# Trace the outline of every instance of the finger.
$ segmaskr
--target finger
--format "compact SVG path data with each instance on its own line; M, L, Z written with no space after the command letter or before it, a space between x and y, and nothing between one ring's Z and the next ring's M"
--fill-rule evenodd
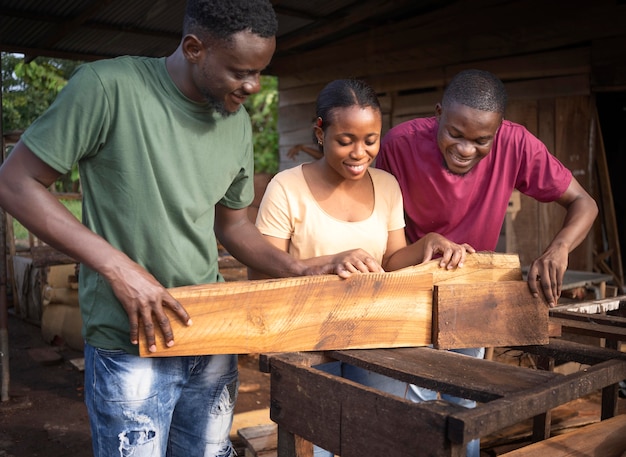
M545 297L546 301L550 307L554 307L555 305L555 300L552 291L552 285L550 281L546 280L542 277L541 280L541 285L543 293Z
M459 268L463 267L464 264L466 259L467 251L467 245L462 245L462 249L460 249L459 254L459 260L457 265Z
M352 261L344 261L343 264L344 269L351 273L356 273L360 271L354 264ZM364 264L361 268L365 268Z
M364 260L364 264L365 264L367 268L367 272L372 272L379 273L384 272L384 270L381 265L372 258L367 256Z
M142 315L142 319L145 336L146 340L146 344L149 352L156 352L156 346L154 326L152 321L152 317L149 313L148 315Z
M470 244L465 243L461 246L463 246L467 252L472 253L476 253L475 247L474 249Z
M538 298L539 296L539 290L537 287L537 276L531 277L533 276L528 275L528 288L530 289L530 293L534 296L532 297Z
M172 347L174 344L174 336L169 319L160 306L159 309L154 311L156 321L164 338L165 343L167 347Z
M552 302L550 302L550 306L552 307L556 306L556 303L560 294L560 288L558 278L558 273L556 269L552 269L550 272L550 281L552 297Z
M538 273L538 269L532 264L529 270L527 280L529 287L530 291L535 298L539 297L538 287L537 286L537 282L539 278Z
M339 265L336 265L334 273L336 274L343 279L346 279L350 277L352 273L345 269L345 267L341 264L337 264Z
M449 269L454 267L451 264L453 254L453 250L451 248L447 248L443 250L441 259L439 265L439 266L443 268L444 267Z
M192 325L192 321L190 316L183 306L175 299L170 296L164 300L163 304L169 308L174 312L181 322L188 326Z
M139 333L138 329L139 327L138 323L138 319L136 315L132 314L133 315L129 315L129 320L130 338L131 344L135 345L138 344L139 337Z
M463 248L458 250L454 250L450 261L448 264L447 268L450 269L456 268L460 266L461 256L461 252L464 252Z

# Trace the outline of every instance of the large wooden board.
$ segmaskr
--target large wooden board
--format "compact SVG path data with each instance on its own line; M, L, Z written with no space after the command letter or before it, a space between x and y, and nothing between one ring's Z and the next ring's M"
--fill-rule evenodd
M542 299L533 297L525 281L502 281L497 282L466 284L441 284L435 286L433 304L433 336L435 348L446 349L473 347L493 347L515 345L548 344L548 326L549 308Z
M521 279L521 269L518 255L489 253L477 253L468 256L464 267L452 270L441 269L438 259L390 273L356 275L346 280L330 275L265 280L243 281L173 288L168 290L189 312L194 323L191 327L184 326L167 310L175 337L175 346L166 348L161 334L157 333L157 352L147 352L142 326L140 326L140 355L145 356L167 356L236 353L282 352L417 346L432 344L432 299L433 283L467 283L487 281L504 281Z
M327 275L268 280L244 281L169 289L171 294L188 310L194 323L191 327L185 327L171 316L171 320L175 338L175 346L166 349L160 334L157 340L157 352L148 354L144 345L140 343L140 353L144 356L153 355L166 356L234 353L283 352L354 348L370 348L382 346L411 346L429 344L431 336L432 294L432 274L359 274L345 280L333 275ZM143 334L139 341L145 342Z

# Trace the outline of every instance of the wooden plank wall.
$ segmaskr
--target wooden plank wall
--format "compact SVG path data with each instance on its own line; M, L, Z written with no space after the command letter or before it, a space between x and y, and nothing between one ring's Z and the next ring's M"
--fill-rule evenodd
M570 169L586 189L593 190L592 171L594 152L590 142L590 120L593 104L590 79L591 67L591 47L585 45L558 51L541 52L527 55L485 59L417 71L401 71L398 62L388 65L389 73L358 76L368 81L379 93L384 116L383 134L392 126L409 119L432 115L446 83L455 74L463 68L479 68L492 71L505 81L509 96L508 119L522 124L546 143L552 153ZM287 158L287 151L297 143L312 144L311 133L316 96L327 81L335 78L352 77L345 68L338 68L334 74L328 69L321 73L328 79L320 80L319 73L313 72L309 78L302 75L279 77L280 100L279 105L280 169L285 169L313 159L302 151L295 159ZM527 265L542 252L562 223L564 211L557 203L542 204L522 195L520 211L515 215L511 225L515 233L509 234L509 248L520 255L522 265ZM571 254L569 268L592 271L593 238L589 238ZM371 59L384 59L380 55Z

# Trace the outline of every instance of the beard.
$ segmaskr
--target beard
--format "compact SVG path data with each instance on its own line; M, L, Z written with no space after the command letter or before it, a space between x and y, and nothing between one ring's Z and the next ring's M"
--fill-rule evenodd
M470 172L473 168L464 173L462 173L456 172L450 169L445 159L442 156L442 165L444 169L447 173L455 176L464 177Z
M235 114L238 110L234 112L229 112L226 108L223 100L219 99L211 93L203 89L202 94L205 99L207 107L213 111L219 114L223 117L226 117Z

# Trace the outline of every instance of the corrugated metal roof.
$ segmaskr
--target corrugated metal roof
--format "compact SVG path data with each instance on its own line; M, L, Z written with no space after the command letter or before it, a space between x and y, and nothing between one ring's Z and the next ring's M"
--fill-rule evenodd
M133 55L162 56L170 54L179 43L185 4L185 0L97 0L93 1L75 0L0 0L0 51L24 53L29 59L39 55L84 60L89 60L128 54ZM351 33L360 32L381 22L404 18L409 12L418 13L424 10L446 5L451 0L372 0L366 1L344 0L272 0L279 22L277 57L325 45Z

